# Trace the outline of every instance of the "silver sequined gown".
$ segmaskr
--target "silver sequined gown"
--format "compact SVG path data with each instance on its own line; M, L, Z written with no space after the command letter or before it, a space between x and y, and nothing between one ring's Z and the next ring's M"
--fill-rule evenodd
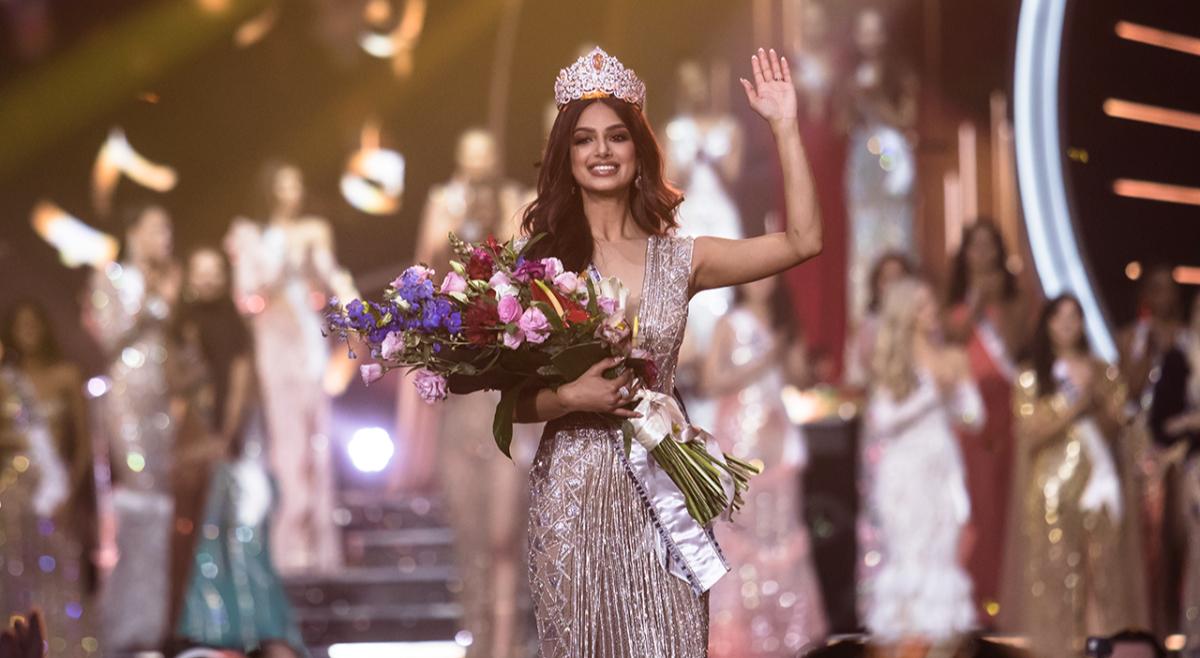
M118 561L102 587L100 601L105 650L117 652L156 648L165 638L168 626L169 556L174 507L171 478L174 460L175 428L169 412L167 324L171 309L167 301L147 290L144 273L131 264L112 264L94 275L87 300L90 325L109 362L112 390L100 399L100 411L109 448L114 489L112 502L116 518Z
M620 431L591 415L569 415L547 425L531 470L531 504L529 526L530 578L538 628L540 658L699 658L707 655L708 595L696 596L687 583L670 575L656 555L656 529L625 462ZM661 369L656 390L669 393L673 388L677 358L686 323L692 250L691 238L655 237L649 240L640 309L640 336Z

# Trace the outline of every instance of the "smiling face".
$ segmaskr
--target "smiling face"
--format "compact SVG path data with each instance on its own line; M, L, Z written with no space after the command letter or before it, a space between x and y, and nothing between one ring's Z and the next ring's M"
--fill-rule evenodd
M637 172L637 160L635 147L629 130L615 111L602 102L589 105L581 114L572 134L571 161L572 174L578 186L587 193L607 195L628 190Z
M939 310L935 295L929 286L922 284L917 290L913 301L915 313L914 317L916 331L921 334L929 335L937 332L940 327Z

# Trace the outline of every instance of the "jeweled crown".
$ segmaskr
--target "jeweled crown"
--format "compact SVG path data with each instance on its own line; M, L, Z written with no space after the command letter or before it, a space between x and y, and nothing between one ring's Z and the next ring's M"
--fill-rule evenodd
M555 83L555 97L556 105L560 110L573 100L607 97L615 97L640 107L644 106L645 94L645 85L631 69L627 69L617 58L609 55L597 46L589 53L581 57L572 65L560 70Z

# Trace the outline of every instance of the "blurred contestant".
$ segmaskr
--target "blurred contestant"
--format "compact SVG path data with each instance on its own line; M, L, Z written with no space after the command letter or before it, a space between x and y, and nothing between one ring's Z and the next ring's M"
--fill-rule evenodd
M1186 656L1193 658L1200 653L1200 297L1193 301L1190 324L1161 359L1160 375L1154 385L1152 402L1149 412L1149 424L1157 444L1180 462L1173 519L1178 524L1187 553L1178 566L1182 568L1180 607L1178 621L1186 639Z
M430 452L436 453L436 476L448 506L449 520L455 532L456 557L462 580L463 628L473 636L467 656L485 658L507 658L523 655L524 616L530 605L524 569L525 526L522 511L527 508L526 459L517 453L513 462L501 457L492 437L491 420L499 397L492 391L452 397L434 408L418 399L415 387L407 380L400 383L398 418L407 449L414 458L409 468L420 469ZM424 211L415 260L445 272L448 265L447 234L451 232L468 241L485 241L490 235L503 242L514 235L528 191L501 176L494 137L484 130L472 129L461 135L456 153L457 169L449 182L431 189ZM427 483L431 474L409 472L409 483ZM536 442L518 439L513 447L532 445ZM517 432L529 433L531 428L518 426Z
M1139 512L1128 462L1123 457L1124 392L1115 371L1090 353L1079 303L1068 294L1047 302L1033 338L1030 367L1019 374L1014 403L1018 413L1015 472L1008 544L1005 549L1004 594L1000 613L1009 630L1026 634L1036 655L1048 658L1082 654L1085 637L1111 634L1129 627L1142 627L1148 621L1138 528Z
M71 535L55 528L55 515L71 493L68 474L58 456L47 424L41 416L33 387L18 369L3 364L0 368L0 570L0 610L5 614L18 614L38 606L48 622L46 645L54 657L82 658L97 650L86 608L90 608L90 602L83 599L80 548Z
M15 304L8 313L0 340L6 347L5 360L22 373L30 385L40 415L51 433L58 456L67 469L69 480L69 498L64 508L59 531L69 534L82 551L78 586L83 592L92 593L97 585L98 574L92 561L97 545L97 510L95 473L91 435L89 431L82 374L77 366L65 358L45 308L38 302L28 300Z
M976 601L982 614L993 616L997 613L1004 532L1011 481L1013 445L1012 393L1017 371L1012 354L1024 343L1030 308L1018 287L1016 277L1006 269L1007 256L1002 237L997 227L988 220L979 220L964 231L961 248L954 261L949 295L948 332L951 339L965 347L974 379L978 382L986 410L986 420L978 431L963 430L960 435L972 508L970 551L966 565L972 577Z
M867 305L867 273L879 255L890 250L912 253L915 246L913 232L913 194L915 166L913 150L908 135L916 123L916 77L896 64L896 56L888 51L888 35L884 17L879 9L867 8L858 15L854 35L858 61L850 84L852 123L849 137L846 176L847 192L847 209L850 231L848 266L849 305L851 326L857 323Z
M293 165L279 164L268 167L266 183L270 206L265 226L242 219L234 221L226 241L233 267L235 298L242 312L249 313L255 341L255 352L270 440L268 451L279 488L278 511L272 525L274 561L281 572L330 571L341 565L341 543L332 515L335 504L335 487L329 433L330 400L322 386L329 360L329 348L322 334L322 312L328 295L353 289L334 257L332 229L325 219L302 214L305 190L301 171Z
M717 322L704 370L705 392L716 398L718 424L714 429L736 457L765 464L764 473L755 477L752 498L730 525L718 524L717 537L734 571L716 584L710 598L712 621L710 652L714 658L792 656L822 640L827 628L819 585L812 563L810 539L803 521L800 477L807 464L807 449L802 435L788 418L779 392L787 381L784 365L791 351L804 349L791 325L791 308L777 278L768 278L738 287L739 304Z
M106 651L116 652L159 648L167 631L169 552L173 519L171 480L174 464L176 425L170 413L168 324L180 291L181 271L172 257L172 229L170 217L162 207L150 206L136 212L126 233L125 259L94 272L87 301L88 322L110 363L108 373L113 388L101 400L113 481L112 503L115 511L117 563L103 586L101 601Z
M880 521L882 565L866 592L865 624L881 645L951 646L975 626L970 580L959 564L959 536L970 515L962 462L954 432L955 425L980 426L983 410L979 392L970 377L966 356L960 351L938 345L940 332L937 302L929 286L912 278L893 283L885 296L873 362L874 386L866 412L866 434L885 444L870 490L867 506Z
M180 309L176 332L184 365L191 375L185 401L197 440L188 452L188 462L179 479L191 484L189 495L179 499L177 508L188 508L184 526L193 530L186 535L177 535L182 555L174 633L188 644L250 652L260 650L270 658L291 658L303 652L302 640L279 579L271 563L267 521L272 502L271 482L265 470L264 438L255 385L251 339L231 299L223 256L213 248L193 252L188 264L186 301Z
M705 70L696 61L685 61L678 69L679 99L679 114L667 124L665 131L666 172L668 179L684 189L684 199L677 211L680 236L709 236L736 240L743 236L742 221L729 191L740 173L743 141L741 128L733 117L715 111ZM699 387L687 380L697 378L717 320L729 310L735 297L733 289L714 289L695 294L689 306L686 340L681 356L681 385L688 390ZM690 395L687 404L690 417L698 426L711 427L714 422L712 401Z

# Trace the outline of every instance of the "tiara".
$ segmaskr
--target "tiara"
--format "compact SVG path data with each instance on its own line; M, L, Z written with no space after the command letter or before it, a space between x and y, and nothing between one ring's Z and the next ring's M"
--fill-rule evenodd
M556 105L560 110L573 100L609 97L616 97L639 107L643 106L645 98L645 85L631 69L627 69L618 59L609 55L597 46L589 53L581 57L572 65L560 70L555 83L555 97Z

